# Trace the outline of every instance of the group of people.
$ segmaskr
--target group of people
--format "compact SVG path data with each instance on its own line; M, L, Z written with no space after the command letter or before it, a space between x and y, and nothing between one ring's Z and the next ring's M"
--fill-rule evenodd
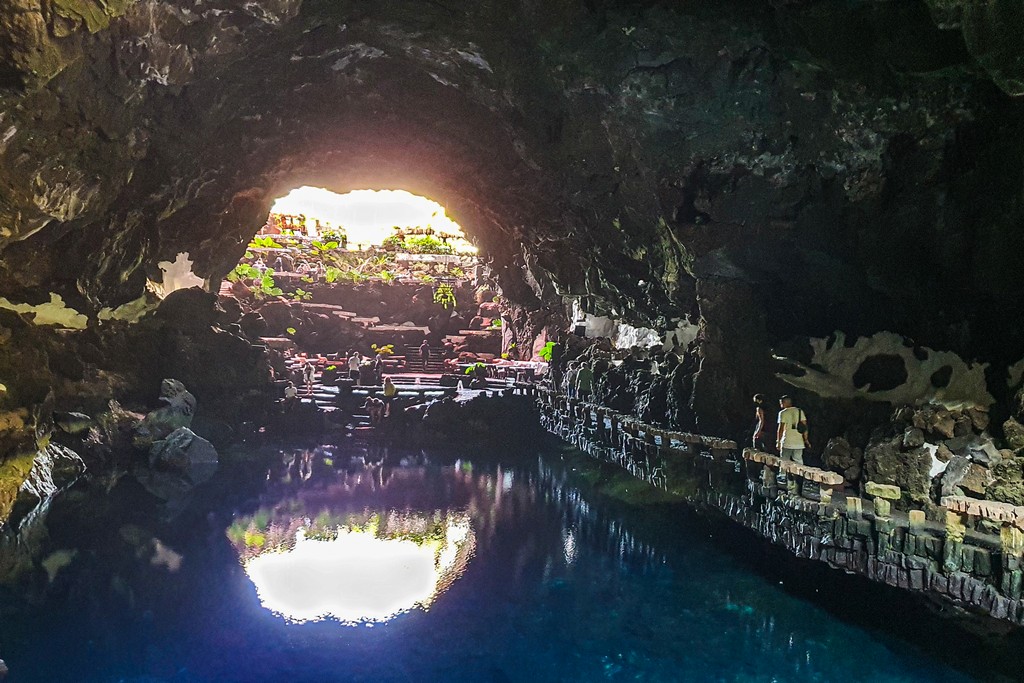
M568 363L567 370L563 377L563 388L567 396L583 400L589 399L592 393L594 376L592 365L589 361L573 360Z
M383 385L381 397L372 396L368 396L363 405L362 409L366 410L372 426L376 426L380 424L383 419L390 417L392 405L399 391L391 378L386 376L383 380Z
M807 418L803 410L795 406L791 397L787 395L779 399L780 411L777 418L776 441L776 448L783 460L791 460L799 464L804 464L803 456L804 450L811 447L809 437ZM767 450L765 438L768 426L764 404L767 398L762 394L754 395L756 425L751 444L755 449Z

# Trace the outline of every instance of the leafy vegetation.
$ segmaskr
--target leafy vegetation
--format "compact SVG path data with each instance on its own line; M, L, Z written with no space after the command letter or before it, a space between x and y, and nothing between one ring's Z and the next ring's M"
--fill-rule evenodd
M273 296L280 296L284 293L275 283L272 270L265 270L261 274L260 270L248 264L238 264L226 277L231 283L240 281L246 284L257 299Z
M256 236L250 241L249 246L251 248L283 248L281 244L276 241L272 236Z
M547 362L551 362L552 355L555 342L549 340L538 352L538 356Z
M453 287L447 283L440 283L434 291L433 298L434 303L441 305L446 310L449 308L455 309L457 303Z
M382 355L392 355L394 352L394 344L388 344L380 346L376 344L371 344L371 350L376 354L378 353Z

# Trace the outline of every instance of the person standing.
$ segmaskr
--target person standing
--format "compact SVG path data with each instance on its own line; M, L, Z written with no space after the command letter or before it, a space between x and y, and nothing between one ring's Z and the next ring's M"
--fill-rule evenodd
M425 338L419 348L420 355L422 361L423 371L426 372L428 364L430 357L430 347L428 342L426 338Z
M575 382L576 393L576 397L583 401L588 401L590 397L592 390L594 374L590 363L584 361L580 363Z
M305 385L307 394L312 394L316 367L312 360L307 360L303 368L303 378Z
M384 378L383 389L382 393L385 408L384 413L385 418L389 417L392 403L397 395L398 391L390 376Z
M753 396L753 401L755 405L755 415L756 423L752 439L752 448L762 451L767 450L764 438L766 429L766 416L764 408L764 395L760 393Z
M359 377L361 359L361 355L353 349L350 353L348 360L349 376L354 381L358 381Z
M568 369L565 374L564 378L566 395L570 398L576 398L576 382L578 374L579 361L570 361L568 364Z
M783 460L791 460L799 464L803 464L803 451L810 446L806 416L802 410L793 406L792 398L784 395L780 400L780 411L778 415L777 447Z

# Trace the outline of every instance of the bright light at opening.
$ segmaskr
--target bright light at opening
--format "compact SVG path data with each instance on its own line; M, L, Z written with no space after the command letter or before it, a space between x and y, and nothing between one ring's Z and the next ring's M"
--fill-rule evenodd
M416 607L426 608L462 571L474 544L468 519L447 522L443 540L419 542L400 538L392 539L376 537L374 530L339 530L337 538L326 540L307 539L302 529L296 533L294 548L263 553L244 562L245 571L254 583L263 606L275 613L297 622L331 618L348 623L385 621Z
M350 245L380 245L384 239L394 234L392 227L411 228L432 228L436 233L464 237L461 227L447 216L443 207L435 201L400 190L357 190L341 195L322 188L303 186L278 199L272 207L272 214L304 215L309 223L319 220L323 226L344 228Z

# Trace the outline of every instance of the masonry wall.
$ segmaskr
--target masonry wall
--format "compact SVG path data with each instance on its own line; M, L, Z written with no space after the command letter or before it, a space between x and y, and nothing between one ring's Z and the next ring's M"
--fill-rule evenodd
M617 464L638 478L675 495L696 508L726 516L795 555L948 603L982 616L1024 625L1022 586L1024 546L1024 510L989 501L955 498L943 499L944 519L927 519L923 511L900 512L891 509L886 497L894 493L884 487L867 487L874 495L865 497L843 490L842 477L827 471L780 462L775 456L739 447L734 441L672 431L644 424L635 418L543 389L538 397L543 427L598 460Z

